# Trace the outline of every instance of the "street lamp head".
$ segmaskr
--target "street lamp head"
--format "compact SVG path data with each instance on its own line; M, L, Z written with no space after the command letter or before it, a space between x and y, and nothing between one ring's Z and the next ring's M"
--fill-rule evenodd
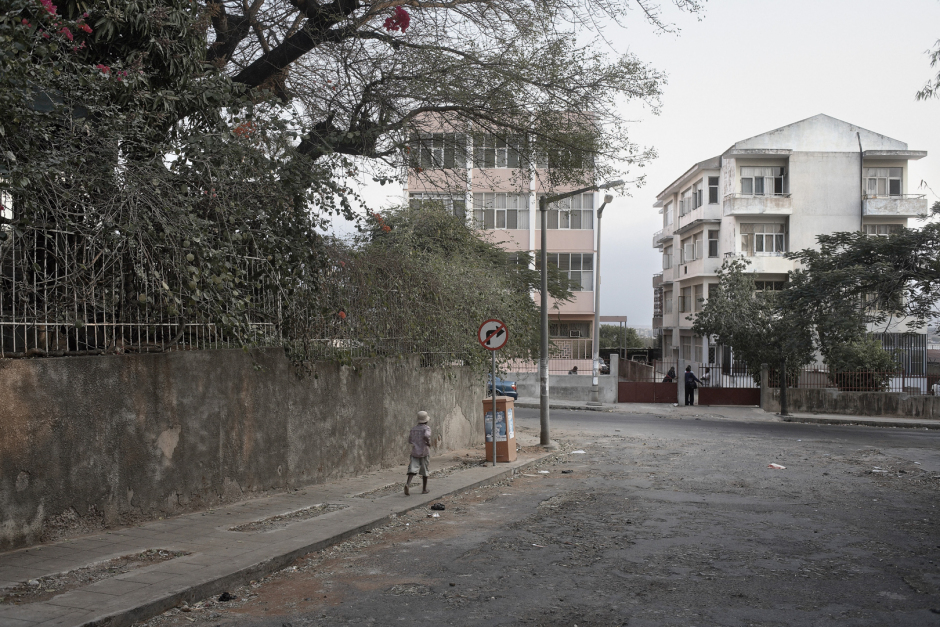
M604 203L607 204L611 203L614 199L613 195L608 193L609 194L605 194L604 199Z

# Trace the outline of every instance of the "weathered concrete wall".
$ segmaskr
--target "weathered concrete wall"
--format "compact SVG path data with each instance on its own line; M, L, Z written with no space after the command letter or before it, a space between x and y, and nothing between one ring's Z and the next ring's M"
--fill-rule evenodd
M845 415L872 416L905 417L927 419L940 419L940 397L890 392L845 392L829 388L787 388L788 410L792 412L813 412ZM780 412L780 392L778 388L766 389L762 390L762 407L765 411Z
M482 443L482 379L464 368L422 369L411 359L381 361L358 368L318 362L312 374L298 378L282 351L225 350L125 356L0 361L0 551L56 537L66 528L91 529L181 513L273 490L298 487L407 461L406 437L419 409L430 412L436 452Z
M549 394L551 399L592 402L593 378L590 373L576 375L549 375ZM537 372L510 373L504 378L516 382L518 397L539 398L540 394L539 383L539 376ZM598 376L600 399L601 403L618 403L618 360L611 360L611 374Z

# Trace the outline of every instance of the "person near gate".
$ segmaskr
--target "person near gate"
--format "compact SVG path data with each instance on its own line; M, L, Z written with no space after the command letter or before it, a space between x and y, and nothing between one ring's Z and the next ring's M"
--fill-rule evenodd
M428 413L420 410L417 415L418 424L411 428L408 440L412 447L410 461L407 471L407 479L404 489L405 496L409 495L411 482L417 474L421 474L423 487L422 494L428 494L427 484L429 473L429 458L431 439L431 431L428 425L429 419Z
M694 395L697 384L701 384L703 382L696 377L692 371L691 366L687 366L685 373L685 405L688 406L694 405Z

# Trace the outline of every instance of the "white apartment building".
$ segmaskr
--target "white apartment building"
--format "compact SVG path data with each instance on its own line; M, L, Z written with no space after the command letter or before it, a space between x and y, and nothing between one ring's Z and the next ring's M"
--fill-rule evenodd
M550 164L539 161L535 171L525 168L522 153L525 144L518 138L502 138L486 133L464 133L441 129L441 132L420 133L410 143L411 165L404 195L413 208L430 201L443 203L447 210L468 220L490 240L509 251L529 251L537 262L541 239L538 199L545 191L537 170ZM596 246L595 233L595 210L599 203L599 193L585 193L549 206L548 216L547 251L549 261L565 272L573 283L574 300L566 303L549 302L549 334L558 358L590 360L593 332ZM536 292L532 297L540 303L540 295ZM550 193L569 191L556 189Z
M783 257L784 252L816 247L816 235L835 232L860 230L873 235L884 235L927 213L926 197L910 193L908 162L925 157L927 152L909 150L907 144L822 114L737 142L721 154L693 165L657 196L655 206L663 216L663 228L653 235L653 246L662 252L662 273L654 275L654 328L660 328L664 360L683 359L730 368L732 356L729 349L709 345L708 339L693 336L689 315L700 310L717 278L716 272L726 257L742 256L748 259L759 290L780 290L796 263ZM909 345L912 338L898 334L892 339Z

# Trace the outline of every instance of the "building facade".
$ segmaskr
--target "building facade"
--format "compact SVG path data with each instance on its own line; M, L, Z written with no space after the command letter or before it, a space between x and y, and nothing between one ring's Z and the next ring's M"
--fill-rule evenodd
M782 256L785 252L817 247L816 235L842 231L860 231L881 236L908 225L910 219L927 214L927 198L910 192L909 162L926 156L926 152L909 150L907 144L825 115L818 115L735 143L722 154L693 165L658 195L654 206L663 216L662 229L654 233L652 245L662 253L662 272L654 275L654 328L660 328L664 359L681 359L728 368L733 360L729 349L709 345L708 339L693 336L689 316L702 309L712 285L717 284L717 271L726 257L740 256L748 259L759 290L780 290L797 263ZM880 331L905 332L904 324Z
M550 164L538 162L535 168L527 168L522 154L523 142L486 133L430 132L413 137L409 147L411 159L405 191L406 200L412 208L419 208L425 203L440 203L451 213L467 220L488 239L508 251L527 251L537 263L541 240L539 197L546 191L539 170ZM548 206L547 252L550 265L554 264L572 281L573 301L563 303L549 302L549 333L557 358L590 361L592 354L596 250L595 215L599 193L585 193ZM562 193L569 190L555 188L550 193ZM533 293L534 301L540 303L540 294Z

